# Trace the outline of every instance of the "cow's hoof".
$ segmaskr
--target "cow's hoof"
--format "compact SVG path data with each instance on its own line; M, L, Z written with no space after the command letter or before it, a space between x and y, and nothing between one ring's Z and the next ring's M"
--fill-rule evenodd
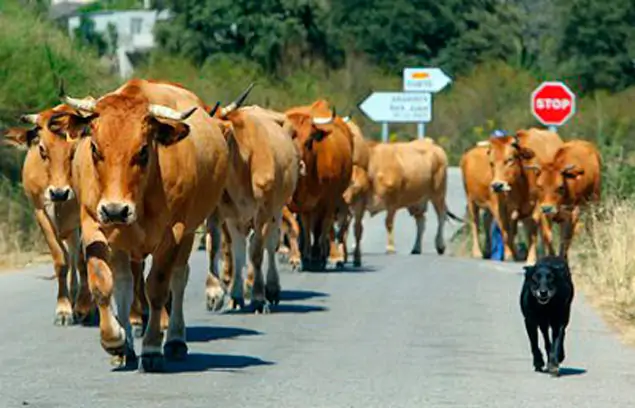
M77 310L73 312L73 317L74 321L76 324L85 325L90 325L94 319L92 319L92 313L89 311L81 311Z
M353 266L356 267L361 267L362 265L361 259L355 259L353 262Z
M396 250L393 248L387 248L386 250L386 254L389 255L396 254Z
M421 254L421 250L419 249L412 249L410 253L412 255L419 255Z
M280 291L281 293L280 287L276 285L277 286L266 286L265 289L265 297L270 303L274 305L278 305L280 301Z
M558 364L557 364L550 362L548 365L547 370L551 376L556 377L558 377L560 373Z
M269 314L270 312L270 308L268 304L265 301L261 300L253 300L250 305L253 310L254 315L255 314Z
M345 264L344 261L340 261L342 260L335 262L335 268L340 270L344 268Z
M229 310L238 310L243 309L245 305L245 301L244 298L232 297L229 302L228 307Z
M158 353L152 353L141 355L139 365L139 371L147 373L156 373L165 371L165 360L163 354L156 352Z
M110 362L112 366L119 368L124 368L128 369L136 367L138 364L138 359L136 354L133 349L126 344L122 353L113 355Z
M132 332L134 338L142 338L142 337L144 333L144 328L142 323L131 324Z
M72 313L68 312L57 312L55 316L54 323L55 326L69 326L73 325L74 321Z
M208 294L206 296L206 309L212 312L216 312L220 311L223 307L225 300L225 295L221 292L212 295Z
M165 343L163 350L164 350L164 355L167 360L178 361L182 361L186 359L188 352L188 348L185 342L181 340L172 340Z
M438 254L438 255L442 255L444 254L446 249L445 246L438 246L437 248L436 246L436 250Z

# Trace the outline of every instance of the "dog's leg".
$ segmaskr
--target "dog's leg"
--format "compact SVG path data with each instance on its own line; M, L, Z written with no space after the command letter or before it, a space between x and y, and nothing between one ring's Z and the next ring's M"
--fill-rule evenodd
M564 359L564 347L565 325L560 323L558 324L553 324L552 329L554 336L554 342L551 353L548 359L548 369L549 373L555 376L559 376L559 365Z
M538 345L538 327L536 323L530 319L525 319L525 325L526 329L530 342L531 350L533 357L533 363L535 371L541 372L543 368L544 364L544 360L541 352Z
M549 324L545 323L539 326L541 333L542 333L545 346L546 355L549 356L551 352L551 346L552 348L551 340L549 334Z

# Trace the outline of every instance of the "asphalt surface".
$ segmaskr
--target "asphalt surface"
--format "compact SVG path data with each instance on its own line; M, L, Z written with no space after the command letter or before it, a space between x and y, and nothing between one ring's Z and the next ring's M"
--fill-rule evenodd
M50 265L0 275L0 407L246 407L450 407L635 407L635 352L622 344L577 293L565 344L566 354L562 378L533 372L531 355L518 304L521 265L437 256L433 245L436 218L430 206L422 256L409 256L415 225L402 210L396 220L396 255L385 256L384 213L366 221L362 269L322 273L293 273L281 266L282 302L271 315L211 314L205 310L204 285L207 262L204 252L194 251L191 258L192 274L187 288L185 309L190 353L187 363L167 365L171 372L164 374L113 371L108 355L100 348L97 328L53 326L55 283L37 278L52 274ZM451 169L448 204L455 213L464 214L465 204L458 170ZM447 223L447 239L458 224Z

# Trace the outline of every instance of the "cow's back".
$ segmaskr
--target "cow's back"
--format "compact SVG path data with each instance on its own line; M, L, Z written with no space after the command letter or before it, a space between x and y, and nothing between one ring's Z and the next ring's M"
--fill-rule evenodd
M159 147L159 160L163 185L174 221L185 222L190 229L196 228L205 218L220 199L226 178L228 161L228 148L217 121L205 112L205 105L197 95L186 89L168 83L140 81L140 87L150 103L163 105L179 111L184 111L196 106L200 107L191 116L184 121L190 128L188 137L172 145L165 147Z
M543 163L552 161L556 153L564 143L557 133L547 130L531 128L526 132L526 136L521 139L521 145L530 149L534 152L535 156L533 159L528 161L528 163Z
M487 147L481 146L475 146L463 154L460 164L465 192L468 199L475 202L480 206L485 206L490 199L490 185L493 179L491 168L489 162L487 151Z

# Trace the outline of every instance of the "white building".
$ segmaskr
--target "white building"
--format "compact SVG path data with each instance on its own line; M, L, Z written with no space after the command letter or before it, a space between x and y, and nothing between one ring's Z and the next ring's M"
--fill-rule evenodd
M132 60L135 55L146 53L155 46L153 31L156 21L168 19L170 15L168 10L160 11L149 9L149 0L144 0L145 9L137 10L107 11L99 11L83 14L95 23L95 31L107 36L109 24L113 25L117 34L116 60L119 73L122 78L129 78L134 69ZM80 16L75 14L68 18L69 35L73 36L75 31L80 25ZM93 0L83 0L84 3L89 3Z

